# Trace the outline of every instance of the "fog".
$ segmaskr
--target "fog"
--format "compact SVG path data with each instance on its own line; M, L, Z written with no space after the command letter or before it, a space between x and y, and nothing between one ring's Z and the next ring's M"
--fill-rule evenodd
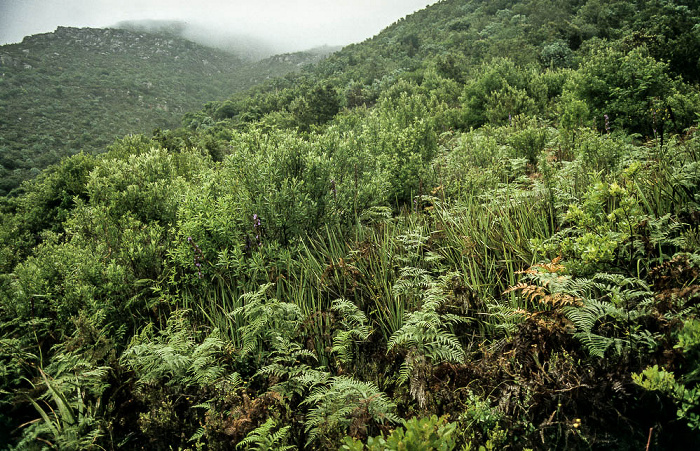
M361 41L376 34L394 21L437 1L425 0L208 0L201 1L181 0L0 0L0 44L20 42L25 36L53 31L58 26L89 27L109 27L127 21L179 21L185 24L181 34L192 39L225 47L235 42L258 46L265 53L279 53L303 50L324 45L337 46Z

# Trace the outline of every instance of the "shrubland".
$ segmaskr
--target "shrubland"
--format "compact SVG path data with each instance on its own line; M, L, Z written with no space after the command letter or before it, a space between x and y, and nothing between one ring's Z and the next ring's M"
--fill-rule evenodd
M673 28L672 17L697 25L693 2L470 2L444 1L415 14L367 42L347 48L310 70L271 82L184 117L182 128L117 140L100 156L80 154L67 158L24 186L25 195L3 199L0 262L2 432L10 449L66 448L244 449L689 449L698 439L698 275L700 270L698 89L693 70L680 55L694 54L693 27Z

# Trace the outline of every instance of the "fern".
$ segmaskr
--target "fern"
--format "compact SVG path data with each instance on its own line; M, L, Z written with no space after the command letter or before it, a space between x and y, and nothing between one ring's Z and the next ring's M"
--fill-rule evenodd
M416 268L403 268L401 272L401 278L395 286L395 293L405 293L411 291L417 292L422 301L422 305L419 310L407 314L403 326L390 337L388 344L388 351L398 348L405 349L406 355L397 381L400 385L410 379L410 393L423 409L426 402L425 387L431 374L431 365L443 362L460 363L466 358L460 342L447 328L454 324L465 320L454 315L439 314L437 310L446 301L445 290L446 282L455 275L450 273L437 282L424 270Z
M206 433L206 429L203 427L199 427L195 433L190 437L188 441L191 442L198 442L204 437Z
M366 430L369 422L382 424L389 423L401 423L400 418L394 414L396 405L372 383L358 381L342 375L331 379L326 383L315 388L302 404L312 406L307 415L305 424L308 435L307 446L317 442L321 448L330 448L338 440L347 433L348 428L356 432L360 430Z
M278 343L275 347L275 351L270 354L269 358L273 361L259 370L255 375L262 375L273 376L280 381L270 389L277 392L284 396L299 395L303 395L309 387L325 382L329 376L327 372L321 370L313 367L302 361L311 359L316 360L315 355L309 351L301 348L298 343L283 339L278 336Z
M7 388L16 386L22 383L22 368L32 364L38 359L35 355L26 350L27 346L22 340L15 338L0 338L0 383L3 388ZM4 400L0 400L0 406L4 405ZM1 324L0 330L5 325Z
M186 318L190 311L180 310L174 312L169 319L166 329L155 335L150 324L138 335L133 338L132 342L121 358L121 362L135 370L141 384L165 380L170 385L197 386L203 387L222 380L226 370L219 362L219 354L224 345L216 329L197 345L195 333Z
M30 423L29 431L24 432L24 439L18 447L29 446L29 441L36 439L46 442L59 449L97 449L95 443L104 433L102 421L100 420L101 408L100 396L107 386L105 380L109 367L92 368L88 362L72 353L58 355L53 367L59 371L53 378L41 369L39 371L43 384L46 389L45 393L37 400L27 397L27 399L39 414L41 420ZM74 368L68 369L72 362Z
M260 360L272 349L274 344L287 341L301 324L302 312L297 305L280 301L274 298L270 299L265 294L273 284L268 283L262 286L255 292L244 294L241 299L243 306L236 309L230 315L235 316L243 316L245 325L241 328L242 338L242 355L256 354Z
M652 301L650 288L644 282L638 279L615 274L598 273L591 279L578 279L574 285L577 294L583 298L583 304L579 306L569 306L564 308L564 313L576 328L574 335L584 345L591 356L603 357L609 349L613 349L616 355L622 354L624 350L632 345L644 344L651 351L658 345L653 335L645 330L636 331L639 320L648 315L648 307Z
M573 324L575 328L574 336L582 343L592 357L603 357L610 348L618 355L622 354L624 349L632 344L642 345L652 351L658 345L655 337L649 332L637 326L638 321L648 314L648 307L652 300L652 291L643 280L618 274L598 273L592 278L574 278L569 275L562 274L565 270L558 257L550 263L536 265L520 273L525 275L526 282L522 282L508 289L504 293L518 292L531 304L540 308L561 308L565 315Z
M284 445L287 441L289 432L291 426L286 426L281 428L274 432L272 432L277 426L277 422L272 418L268 418L265 423L252 431L240 442L236 445L236 449L240 449L262 451L286 451L295 449L296 447L289 445Z
M505 290L503 294L515 292L521 293L522 297L531 304L539 309L555 308L568 305L576 305L580 303L580 297L572 287L575 283L571 276L563 274L565 270L564 266L560 262L562 257L557 257L549 263L542 263L533 266L524 271L520 271L519 274L524 274L526 282L521 282Z
M336 353L340 361L344 364L350 364L353 360L356 343L364 341L368 339L372 332L367 323L367 316L356 305L344 299L333 300L331 308L340 315L340 323L342 330L338 331L333 340L333 345L332 352Z
M245 325L241 329L243 346L241 351L242 355L257 353L257 361L265 363L255 375L272 376L276 381L272 389L284 396L303 395L308 387L327 379L328 374L309 365L317 361L316 355L293 340L293 335L298 331L303 314L297 305L268 298L265 294L272 284L262 285L256 292L244 294L242 300L243 305L231 314L243 316Z

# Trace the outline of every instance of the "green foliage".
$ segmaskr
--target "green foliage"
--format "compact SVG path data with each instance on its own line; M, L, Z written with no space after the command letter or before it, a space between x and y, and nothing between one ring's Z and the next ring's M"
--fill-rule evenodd
M674 374L659 368L657 364L652 367L647 367L640 373L632 373L632 380L638 385L646 390L653 391L658 390L664 392L672 392L676 387L676 383Z
M530 164L535 164L540 154L545 148L548 138L548 133L547 129L533 120L527 121L522 118L515 118L514 125L517 130L508 137L508 143L515 149L517 157L526 158Z
M10 271L12 267L27 256L31 248L42 242L41 233L47 231L59 233L63 231L63 225L76 204L75 199L87 199L87 181L89 172L93 169L96 163L93 157L82 154L65 159L58 165L49 169L40 175L34 183L25 185L26 194L20 199L15 200L11 205L14 215L3 215L3 222L0 233L5 244L0 255L0 266L5 271Z
M346 437L344 444L340 449L345 450L371 451L398 450L416 451L420 450L443 451L450 451L456 448L456 423L449 423L446 417L438 418L435 414L430 417L422 418L413 418L404 422L403 427L397 428L387 436L368 437L366 447L359 441L351 437Z
M261 451L274 451L272 450L286 451L296 449L296 447L289 445L285 445L289 431L291 426L282 427L273 433L272 431L277 427L277 423L273 418L269 418L264 424L250 432L245 439L240 442L236 445L236 449L245 449Z
M565 87L565 92L571 92L573 99L584 101L591 109L592 116L599 130L607 127L604 115L608 116L611 129L624 129L649 136L663 132L665 123L673 131L680 131L692 124L695 119L691 105L698 92L690 87L684 87L682 81L673 78L669 73L667 64L651 57L644 46L627 51L613 47L604 47L594 51L568 81ZM669 111L673 111L674 120L671 120Z
M485 444L479 446L478 450L490 450L497 449L506 442L506 432L500 427L499 423L503 420L505 416L501 410L496 407L492 407L491 403L488 398L484 398L476 395L470 391L468 395L468 402L465 410L458 418L460 426L464 428L463 434L466 442L464 449L472 449L473 444L480 442Z
M542 62L546 67L555 68L564 68L572 66L574 53L566 42L560 39L543 45L540 56Z
M203 339L201 343L197 343L195 334L187 317L189 312L179 310L174 312L168 320L167 327L156 335L150 323L140 334L133 337L129 346L121 356L121 362L135 372L138 382L145 385L160 383L185 387L210 385L222 379L226 371L225 366L219 361L224 343L218 336L218 331L214 331Z
M569 292L581 299L582 306L568 306L563 309L566 315L572 322L576 329L574 336L580 340L592 357L604 357L610 347L617 354L636 352L653 352L658 345L657 338L649 331L639 326L650 313L649 308L651 291L644 282L634 278L625 278L624 276L598 273L591 280L577 279L575 285L575 291Z
M674 347L683 351L687 364L684 369L683 382L688 383L695 383L700 382L700 365L697 364L700 351L700 322L696 319L691 319L684 322L683 327L678 334L678 342Z
M243 294L243 306L230 313L234 316L242 315L244 319L244 325L240 332L241 334L242 347L241 351L243 355L250 354L256 355L258 360L262 360L266 352L279 343L285 343L295 331L300 323L302 315L298 306L285 302L281 302L275 298L269 299L266 294L272 285L268 284L260 287L258 291Z
M290 111L294 115L296 123L301 130L308 130L313 125L320 125L325 123L332 119L340 110L340 101L339 96L334 87L329 84L322 86L316 86L308 93L307 97L298 97L290 107Z
M333 302L332 309L337 312L340 317L341 329L333 338L333 345L332 352L337 353L339 361L347 365L351 364L354 358L356 343L364 341L368 339L372 332L367 323L367 317L355 304L343 299L338 299Z
M150 133L155 129L166 129L178 126L183 113L200 108L205 102L224 98L234 92L247 89L266 77L279 76L298 70L299 66L319 59L325 54L299 53L257 62L247 61L239 56L199 45L177 36L113 29L82 29L59 27L55 32L27 37L22 43L1 46L3 73L0 98L0 168L0 194L4 195L18 188L21 182L35 176L40 170L78 152L99 153L116 138L129 133ZM231 107L216 113L222 117L232 114Z
M488 399L482 398L470 392L469 395L467 407L460 417L460 421L466 423L466 429L472 429L477 428L487 432L495 429L503 418L503 413L496 408L492 407Z
M698 323L700 135L694 128L697 94L695 74L680 56L693 54L697 13L668 2L463 1L445 0L400 21L367 42L349 46L317 65L184 115L182 128L126 137L96 156L73 155L0 202L0 440L12 447L114 448L133 447L206 449L312 447L321 449L348 448L591 448L642 449L648 423L675 434L654 434L658 448L684 449L697 442ZM1 135L0 163L13 165L15 136ZM629 372L648 368L634 379L655 394L639 397L629 390ZM159 87L128 75L145 99ZM676 401L681 421L658 408ZM664 11L688 29L674 29ZM669 42L686 45L686 49L668 49ZM418 413L426 418L402 422ZM3 100L17 93L0 91Z
M689 428L696 430L700 430L700 414L697 413L700 408L700 389L697 387L689 388L682 383L676 381L673 373L659 368L656 364L652 367L647 367L641 373L632 373L632 380L638 385L648 391L657 391L673 397L678 407L677 414L678 419L687 422Z
M434 158L437 148L437 138L433 124L424 118L433 115L444 106L421 95L412 95L402 92L397 98L385 97L381 102L377 121L370 124L371 133L375 134L377 150L381 152L378 160L379 170L385 174L390 185L387 200L401 204L410 202L413 196L422 194L423 186L430 186L430 175L427 171L428 163Z
M598 182L588 188L582 204L571 204L564 216L564 221L571 226L557 233L554 237L542 246L543 250L551 251L555 250L568 258L567 267L572 273L584 275L613 267L626 257L630 262L634 257L634 247L629 245L637 233L643 216L639 201L628 187L632 184L621 185L616 182L608 183Z
M523 89L527 84L525 77L525 72L521 70L509 59L501 58L483 65L479 75L465 85L463 100L467 116L464 121L470 125L483 125L487 120L496 123L502 123L510 117L520 114L533 113L534 103Z
M394 412L396 405L372 383L366 382L361 382L345 376L339 376L330 379L328 383L314 388L303 404L311 406L305 421L305 429L308 435L307 446L315 443L323 447L327 447L337 443L348 431L353 436L369 434L377 425L401 422Z
M109 367L93 367L90 362L75 353L66 352L58 356L47 371L51 371L52 377L39 368L42 385L38 389L47 389L39 399L28 399L41 418L33 422L23 433L23 439L18 446L29 446L32 442L41 441L57 448L74 450L83 449L100 449L96 442L105 434L106 424L100 417L103 409L101 396L107 387L106 378Z
M449 274L439 281L434 281L426 271L416 268L402 268L401 277L394 287L394 291L400 296L404 296L408 299L413 296L418 296L418 310L406 314L403 326L391 336L387 345L389 351L398 348L405 349L406 355L398 379L399 385L410 379L410 392L421 408L426 407L426 386L429 379L432 366L437 363L446 362L461 363L465 358L465 354L456 336L448 331L448 326L461 322L463 318L448 314L441 314L437 311L445 301L445 284L456 274Z

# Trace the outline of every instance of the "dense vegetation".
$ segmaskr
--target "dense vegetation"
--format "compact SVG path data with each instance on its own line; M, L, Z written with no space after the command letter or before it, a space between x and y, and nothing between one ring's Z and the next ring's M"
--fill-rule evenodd
M0 423L9 449L416 449L691 449L700 439L700 251L699 4L689 1L447 1L416 13L368 41L347 48L302 73L275 80L183 117L183 127L149 137L135 134L114 142L103 155L80 154L66 158L25 186L23 195L3 200L0 233Z
M254 61L190 42L170 33L154 34L116 29L82 29L59 27L55 32L27 37L23 43L0 46L0 195L5 195L18 187L22 181L35 176L41 170L65 157L79 152L98 153L117 138L129 133L152 133L154 129L165 129L177 126L183 113L199 109L208 101L224 99L233 92L250 87L270 77L281 76L320 59L324 54L324 50L277 56L260 61Z

